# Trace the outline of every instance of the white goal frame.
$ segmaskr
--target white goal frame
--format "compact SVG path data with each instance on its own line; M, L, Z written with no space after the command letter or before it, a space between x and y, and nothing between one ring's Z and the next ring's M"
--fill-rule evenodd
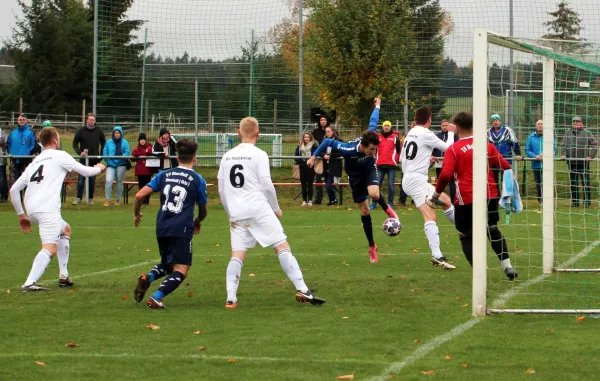
M600 309L494 309L488 308L487 301L487 185L488 172L487 163L488 79L488 69L489 65L488 50L489 44L494 44L494 37L498 35L479 28L474 32L473 74L473 183L478 185L473 188L473 271L472 308L473 316L484 316L488 314L501 313L562 314L569 313L586 314L600 314ZM555 60L542 55L543 65L543 101L543 162L542 230L543 274L550 274L554 271L559 272L581 272L600 271L600 269L554 269L554 250L555 207L554 196L554 141L555 117L554 113L555 87ZM498 47L506 45L498 43Z

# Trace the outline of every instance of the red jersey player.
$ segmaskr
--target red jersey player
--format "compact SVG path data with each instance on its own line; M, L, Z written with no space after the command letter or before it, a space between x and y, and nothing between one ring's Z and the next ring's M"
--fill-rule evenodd
M427 201L428 205L433 206L449 182L454 179L456 185L455 206L455 225L459 235L462 249L468 261L472 266L472 227L473 221L472 217L473 209L473 120L471 112L459 112L454 119L460 139L445 151L442 171L438 179L435 192ZM500 169L504 170L511 169L510 165L497 150L493 144L488 143L488 208L488 238L501 263L506 275L510 280L514 280L518 275L512 266L510 262L506 241L497 226L499 220L498 205L499 197L498 188L493 176L492 169Z

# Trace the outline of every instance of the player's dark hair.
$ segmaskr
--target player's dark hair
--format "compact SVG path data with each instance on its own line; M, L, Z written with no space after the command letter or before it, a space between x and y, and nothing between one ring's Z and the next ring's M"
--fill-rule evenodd
M41 130L39 134L39 138L40 142L44 147L49 145L52 143L53 139L57 138L58 140L59 136L58 131L53 127L46 127Z
M455 124L462 129L469 131L473 129L473 117L471 112L466 111L462 111L457 114L454 119L454 124Z
M379 138L376 132L374 131L369 130L364 132L361 136L361 140L360 144L365 147L367 147L372 144L378 146L379 144Z
M176 143L177 157L179 162L183 164L187 164L191 163L196 155L197 150L198 146L195 142L186 140L181 140Z
M425 125L428 121L432 114L431 111L431 107L427 106L423 106L416 111L415 116L415 120L418 125Z

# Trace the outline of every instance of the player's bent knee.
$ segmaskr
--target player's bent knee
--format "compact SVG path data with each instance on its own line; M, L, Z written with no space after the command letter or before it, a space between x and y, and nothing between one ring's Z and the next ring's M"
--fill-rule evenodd
M50 253L51 257L52 257L56 256L57 252L58 246L57 244L42 244L42 249L46 250Z
M176 272L175 271L179 272L185 276L187 276L188 272L190 268L190 265L176 264L172 266L172 272Z
M70 237L71 235L71 228L69 224L66 224L65 228L64 229L62 233L61 231L61 237Z

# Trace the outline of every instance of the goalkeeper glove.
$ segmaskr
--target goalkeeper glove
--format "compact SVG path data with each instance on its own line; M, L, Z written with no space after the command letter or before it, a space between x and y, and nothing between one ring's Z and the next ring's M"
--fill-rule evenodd
M434 208L437 206L435 205L439 205L439 200L440 194L436 192L434 192L433 195L428 198L426 198L426 203L429 207Z

